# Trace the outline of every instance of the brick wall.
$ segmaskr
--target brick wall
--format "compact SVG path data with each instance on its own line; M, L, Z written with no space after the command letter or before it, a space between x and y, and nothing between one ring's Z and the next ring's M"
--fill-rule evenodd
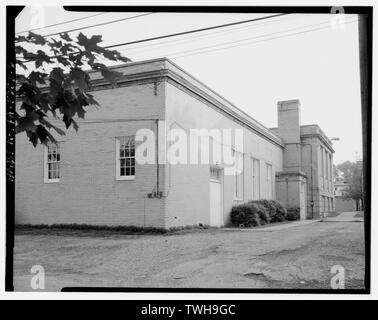
M61 223L74 223L108 225L131 225L164 227L164 201L160 199L147 199L147 194L153 190L156 184L156 165L136 166L136 179L132 181L116 181L115 137L120 136L134 135L139 128L148 128L155 131L155 123L151 121L128 122L123 120L133 118L164 118L164 88L161 84L156 95L154 93L153 84L95 91L94 95L101 105L99 110L90 109L86 117L86 121L101 121L97 123L81 123L77 134L72 128L68 130L67 135L59 138L61 142L61 178L59 183L44 183L43 154L43 147L39 145L36 149L28 142L25 134L17 134L16 147L16 223L46 224ZM164 185L164 171L161 167L161 180ZM106 122L116 118L117 122Z

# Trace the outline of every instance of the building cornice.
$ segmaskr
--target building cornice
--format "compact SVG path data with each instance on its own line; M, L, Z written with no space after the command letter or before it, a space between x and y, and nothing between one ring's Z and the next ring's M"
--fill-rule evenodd
M243 111L238 108L194 77L166 58L157 59L135 62L109 67L114 70L123 69L118 71L123 73L123 76L116 81L119 87L152 83L157 83L168 80L171 80L178 88L187 90L202 101L205 101L216 109L232 119L237 121L265 139L282 148L285 147L282 139ZM99 71L91 70L87 72L91 76L89 92L104 90L113 88L112 85L101 76ZM152 64L159 64L146 69L146 71L139 71L137 67L135 72L126 73L121 72L135 67ZM46 92L48 89L48 85L42 85L41 91Z
M121 79L117 80L117 84L121 87L131 85L137 83L144 83L159 82L168 79L188 90L200 98L206 101L223 113L236 120L267 140L282 148L284 147L282 139L274 134L247 114L230 103L228 102L235 110L233 110L224 103L219 100L225 100L225 99L203 84L167 59L156 59L112 67L112 69L122 68L126 68L130 65L140 65L155 62L167 62L184 73L184 77L167 66L158 70L145 71L128 74L125 74ZM91 91L98 91L98 90L111 88L111 86L104 78L99 78L91 80ZM91 75L97 71L91 71ZM192 78L196 84L190 81Z
M300 138L317 138L321 141L322 141L324 145L326 145L329 150L333 153L335 152L332 146L329 141L330 140L323 135L324 134L318 133L310 133L308 134L301 134Z
M276 172L276 177L282 178L288 176L300 176L306 178L308 178L306 174L302 171L278 171L280 172Z

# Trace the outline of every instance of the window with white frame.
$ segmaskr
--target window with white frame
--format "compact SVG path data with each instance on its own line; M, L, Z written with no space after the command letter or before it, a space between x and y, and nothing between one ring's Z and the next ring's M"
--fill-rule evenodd
M242 175L243 169L243 154L234 150L233 149L233 154L235 161L234 185L234 199L238 200L242 200L243 198L243 179Z
M266 164L266 173L267 195L267 199L272 199L273 197L273 183L272 174L273 170L272 169L272 165L268 164Z
M117 170L116 174L117 180L131 180L135 179L135 137L120 137L116 139L116 154L117 158L116 169Z
M48 143L45 147L45 159L44 178L45 182L59 182L60 178L60 147L58 143Z
M252 192L252 196L253 200L258 200L260 196L260 161L256 159L252 159L253 163L252 162L253 170L253 177L252 187L253 191Z

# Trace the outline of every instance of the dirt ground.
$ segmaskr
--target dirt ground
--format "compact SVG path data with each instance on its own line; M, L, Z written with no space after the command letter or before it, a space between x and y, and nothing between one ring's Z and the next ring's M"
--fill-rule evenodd
M281 229L235 230L215 229L188 231L171 234L137 235L95 235L75 233L67 234L48 234L24 233L16 235L14 263L14 279L15 291L32 291L30 283L33 275L30 271L33 265L42 265L45 271L45 291L57 291L66 286L151 287L188 288L319 288L330 289L331 269L335 264L345 267L345 288L364 288L364 253L363 222L332 222L318 222Z

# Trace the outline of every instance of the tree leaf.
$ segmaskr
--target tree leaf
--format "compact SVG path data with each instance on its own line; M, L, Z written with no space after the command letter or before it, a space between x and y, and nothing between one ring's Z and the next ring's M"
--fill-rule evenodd
M86 51L93 52L91 51L97 52L101 52L102 48L98 46L98 43L102 42L102 36L100 35L95 35L90 38L87 38L81 31L77 38L78 39L78 43L79 45L84 47Z
M37 71L32 71L27 78L32 84L36 86L38 82L39 83L42 84L46 84L46 79L48 75L49 74Z
M26 42L28 41L26 37L25 36L21 36L19 35L15 37L15 42Z
M51 48L55 48L58 49L62 47L62 41L56 41L53 37L50 42L48 44Z
M66 128L67 130L70 126L73 120L73 119L66 114L64 114L63 119L64 124L65 123Z
M70 76L71 78L83 93L84 92L89 88L89 82L90 78L88 74L84 71L78 68L75 68L70 71Z
M50 80L55 80L57 83L62 84L64 82L65 78L65 76L63 70L60 68L54 68L50 73Z
M27 67L25 66L24 62L18 59L16 59L16 64L23 68L25 70L27 70Z
M31 132L35 132L36 128L36 125L34 124L34 120L28 115L21 117L17 120L16 127L16 133L19 133L24 131Z
M38 50L37 52L35 64L36 68L40 68L38 67L42 66L43 62L50 63L51 63L50 57L44 52L42 50Z
M15 52L17 56L17 54L21 54L23 55L26 51L27 53L27 50L21 46L17 45L15 47Z
M68 42L74 41L69 37L69 36L67 32L63 32L65 33L61 33L60 36L62 39Z
M38 136L35 132L27 131L26 132L27 136L29 137L29 141L33 144L34 147L36 147L38 143Z
M33 105L35 105L37 103L37 99L36 98L39 90L38 89L36 86L30 83L26 82L22 83L16 93L18 97L19 96L24 96L28 102L29 102Z
M114 50L102 49L101 54L106 58L113 61L121 61L126 63L131 61L132 60L128 58L121 55L121 53L116 50Z
M39 120L40 123L46 127L46 128L55 130L58 134L62 135L66 135L65 134L64 130L61 129L57 127L52 124L47 120L43 118Z
M60 49L60 50L63 55L67 55L69 53L75 51L75 47L73 45L69 43L65 43Z
M46 39L42 36L37 34L30 31L26 39L30 42L39 45L45 45L47 43Z
M62 56L60 56L59 55L55 57L59 63L60 63L64 66L66 67L67 66L71 66L71 65L70 61L66 58Z

